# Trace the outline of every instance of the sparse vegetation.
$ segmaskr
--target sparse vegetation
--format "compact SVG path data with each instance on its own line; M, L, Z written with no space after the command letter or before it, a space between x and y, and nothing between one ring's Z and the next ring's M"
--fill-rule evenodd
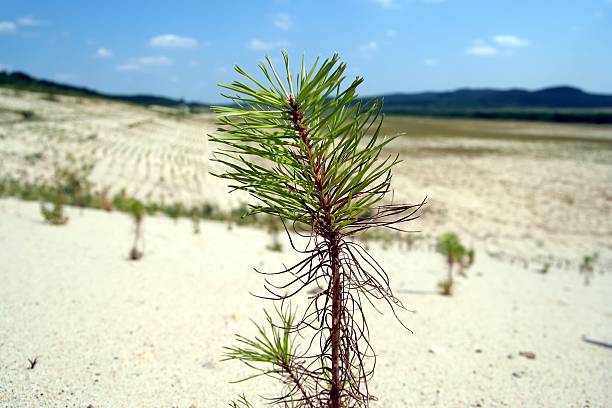
M59 99L56 94L50 92L44 95L43 95L42 99L46 101L54 102L58 102L59 100Z
M181 203L174 203L168 206L162 207L162 211L175 222L177 222L179 217L192 217L192 216Z
M452 295L454 287L454 282L453 269L456 264L459 268L458 273L463 276L466 276L466 271L473 263L475 259L475 253L473 249L466 249L465 247L460 241L457 235L453 233L446 233L437 238L436 251L445 256L448 267L447 278L442 281L438 284L441 294L448 296Z
M129 253L129 260L138 260L142 258L143 252L139 248L139 242L141 238L142 230L142 223L145 213L145 209L143 205L140 201L135 199L131 199L129 206L130 210L129 211L132 218L134 222L134 238L132 247Z
M580 274L584 275L584 284L589 285L594 275L594 265L598 258L599 254L594 252L593 254L584 256L581 263L579 267Z
M68 217L64 215L63 206L63 201L61 193L57 192L54 196L54 199L51 210L44 204L46 203L41 203L41 213L46 222L52 225L65 225L68 221Z
M67 159L68 165L61 167L57 167L55 172L54 181L58 187L62 191L62 195L70 198L73 205L83 208L92 206L92 183L88 180L94 165L86 162L79 164L75 156L69 155Z
M542 274L548 274L548 273L550 270L551 264L548 262L547 262L543 264L541 268L538 272Z
M22 197L36 199L42 195L52 202L53 207L49 210L44 203L41 203L41 212L45 220L52 225L62 225L67 223L68 219L64 214L63 207L66 202L66 198L70 198L70 203L83 207L91 204L91 185L87 178L91 170L92 166L88 164L76 167L74 158L70 155L69 162L72 166L66 167L56 167L53 179L50 187L42 189L32 185L28 184L22 187L17 183L12 183L12 188L20 193Z

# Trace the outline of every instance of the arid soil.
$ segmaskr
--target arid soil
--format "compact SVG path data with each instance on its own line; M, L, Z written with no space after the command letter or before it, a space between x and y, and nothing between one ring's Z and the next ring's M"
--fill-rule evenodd
M388 311L383 315L369 311L372 338L379 360L371 391L379 398L373 407L539 407L543 406L604 407L612 398L612 201L612 127L388 117L383 131L388 135L403 132L388 148L404 160L395 170L393 202L427 200L419 219L411 224L412 247L404 239L369 243L371 250L390 275L393 289L409 311L398 313L412 333L402 328ZM0 207L0 407L221 407L244 391L258 407L265 403L258 395L273 396L277 386L265 380L231 384L250 372L236 363L220 363L224 346L231 345L233 333L253 333L250 317L261 322L266 303L247 294L261 290L263 280L252 267L271 270L300 258L285 242L280 254L266 248L272 238L263 230L204 221L200 234L194 234L188 219L175 222L161 215L144 218L144 258L136 262L126 260L132 240L132 222L125 213L67 208L68 225L56 227L43 223L38 204L4 197ZM98 189L122 190L140 198L189 205L215 203L227 211L246 199L209 174L220 169L210 162L213 147L206 138L215 129L210 113L195 114L160 108L145 108L93 99L55 96L0 89L0 176L39 182L47 181L70 153L77 161L94 163L92 179ZM437 294L436 283L445 277L445 259L434 251L435 237L449 230L476 249L476 262L450 298ZM585 256L598 254L589 286L579 271Z

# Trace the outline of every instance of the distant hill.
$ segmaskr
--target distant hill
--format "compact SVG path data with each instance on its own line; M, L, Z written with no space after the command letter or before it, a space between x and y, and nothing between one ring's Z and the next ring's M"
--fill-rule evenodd
M498 108L533 108L566 109L570 108L577 109L612 108L612 95L593 94L587 93L577 88L566 86L562 86L533 91L516 89L508 90L476 89L462 89L446 92L402 93L383 95L386 107L408 107L450 109Z
M561 86L532 91L518 89L506 90L478 89L463 89L447 92L427 92L421 93L380 95L384 100L384 109L386 114L421 116L490 119L521 120L574 123L612 124L612 95L592 94L573 87Z
M170 107L186 106L195 107L205 107L209 105L197 102L187 102L181 99L175 99L167 97L154 95L117 95L102 93L88 88L69 85L43 79L38 79L22 72L0 72L0 87L5 87L22 90L67 95L102 98L141 105L154 105Z
M462 89L446 92L399 93L377 96L384 98L385 113L399 115L476 118L486 119L533 120L540 121L612 124L612 95L586 93L578 88L567 86L560 86L534 91L518 89L505 90L485 89ZM23 72L0 72L0 87L4 87L39 92L102 98L141 105L156 105L170 107L188 106L193 107L208 107L209 104L153 95L116 95L103 93L87 88L63 84L47 80L35 78ZM376 97L364 97L363 100L368 100Z

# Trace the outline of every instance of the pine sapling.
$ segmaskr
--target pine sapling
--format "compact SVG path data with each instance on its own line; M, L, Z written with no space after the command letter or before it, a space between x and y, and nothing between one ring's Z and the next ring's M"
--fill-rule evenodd
M439 282L438 284L441 294L448 296L452 295L454 287L454 281L453 270L455 265L458 265L459 269L458 273L462 276L466 277L466 270L474 264L475 257L475 253L473 249L466 249L465 247L460 241L457 235L453 233L447 233L439 236L436 245L436 251L444 256L445 256L448 268L447 271L447 278Z
M249 207L249 214L267 214L283 221L291 246L304 257L292 266L273 272L258 271L267 276L264 297L280 303L276 321L267 314L268 325L258 326L259 336L253 340L238 335L238 345L227 349L226 358L242 361L262 374L279 379L283 391L270 399L271 404L286 407L366 407L372 399L368 384L373 374L376 357L369 339L369 330L362 301L383 302L394 311L403 304L392 293L386 272L355 239L355 235L373 228L401 229L401 223L414 219L420 205L380 203L391 190L391 170L399 161L398 157L387 157L382 150L394 138L382 139L381 134L382 118L382 101L364 102L357 97L357 88L364 80L359 77L345 85L346 66L336 55L322 62L318 59L307 69L303 57L296 76L292 73L287 53L283 53L284 71L280 77L269 57L259 65L260 73L258 79L237 66L235 70L243 79L222 85L232 106L213 108L217 116L218 130L210 139L220 145L213 159L226 170L215 175L229 180L231 189L243 190L258 200ZM288 300L297 296L306 303L300 312L287 307ZM296 235L306 236L304 248L297 248ZM306 337L305 347L298 347L295 341L297 335ZM242 397L231 406L249 406L247 399Z
M60 191L56 191L53 196L52 204L52 208L50 209L43 203L41 203L41 213L46 221L47 222L52 225L65 225L68 221L68 217L64 215L63 206L63 196Z
M142 258L143 252L139 248L139 242L141 238L142 230L142 222L145 214L145 210L144 206L140 201L136 199L132 199L129 204L129 212L134 222L134 235L133 244L131 249L129 253L129 260L138 260Z
M594 275L594 265L598 258L598 252L591 255L584 255L582 262L579 267L580 274L584 275L584 284L589 285Z

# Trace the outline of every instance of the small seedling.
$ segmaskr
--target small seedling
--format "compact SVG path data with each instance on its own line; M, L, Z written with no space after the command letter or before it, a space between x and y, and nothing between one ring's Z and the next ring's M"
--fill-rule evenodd
M449 296L453 294L454 280L453 273L454 265L458 265L459 269L458 273L462 276L466 276L466 270L471 267L475 259L475 253L473 249L466 249L461 243L457 235L453 233L446 233L439 237L436 244L436 251L446 257L448 268L448 273L447 278L438 284L441 294Z
M50 209L43 203L41 203L41 213L46 221L50 224L57 226L66 224L68 221L68 217L64 215L63 206L63 198L62 193L56 192L53 199L52 208Z
M541 269L538 270L539 273L543 274L547 274L550 270L551 264L547 262L542 265Z
M139 250L139 242L141 237L141 233L142 223L144 217L145 211L143 204L137 199L132 199L129 207L129 211L133 219L134 223L134 238L133 245L130 251L129 256L129 260L138 260L143 257L143 252Z
M184 206L180 203L175 203L173 204L165 207L163 211L168 216L176 223L178 222L178 218L181 216L185 215L186 213Z
M594 265L598 258L598 252L591 255L584 255L582 262L579 267L580 274L584 274L584 284L589 285L594 275Z
M453 293L454 284L453 280L449 279L445 279L439 282L438 283L438 287L440 291L440 295L441 294L445 296L451 296Z
M68 198L70 203L82 208L91 206L92 196L92 183L88 180L93 168L93 164L86 162L79 164L79 161L72 155L68 155L66 159L68 163L66 166L56 168L54 181L58 188L62 192L63 196Z

